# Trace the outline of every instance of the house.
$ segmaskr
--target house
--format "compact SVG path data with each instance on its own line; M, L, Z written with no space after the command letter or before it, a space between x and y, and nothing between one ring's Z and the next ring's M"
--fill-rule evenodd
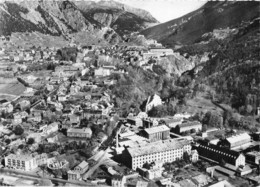
M89 165L86 161L82 161L81 163L74 168L74 170L69 170L67 174L68 174L68 180L82 180L83 174L88 170L89 166Z
M242 146L251 142L251 138L248 133L244 133L240 134L223 139L225 140L220 140L218 143L219 146L224 147L230 149L232 149Z
M9 113L13 112L14 107L13 106L11 103L5 103L1 105L0 106L0 111L5 111L3 112Z
M111 182L112 186L113 187L125 187L126 181L126 177L123 175L114 175L112 178Z
M41 122L42 120L42 115L38 113L34 113L34 114L29 115L27 119L28 121Z
M162 163L168 162L172 162L178 159L182 159L183 157L184 152L186 152L190 154L191 150L191 146L189 142L186 140L178 140L168 139L170 140L166 140L158 141L137 146L127 148L124 153L123 155L124 159L128 161L126 164L134 170L143 167L143 164L161 160L164 162Z
M190 159L192 163L193 161L193 163L198 161L199 159L199 155L197 151L198 150L191 150Z
M143 119L143 127L146 128L150 128L156 126L158 126L159 123L157 119L150 118L147 118Z
M149 51L152 53L159 55L169 55L173 54L173 50L172 49L162 48L151 48Z
M152 108L157 106L162 105L162 101L160 97L161 96L159 96L156 94L155 94L151 96L150 95L147 101L145 111L147 112L151 110Z
M80 116L79 116L72 114L73 115L69 115L70 123L73 124L78 124L80 121Z
M67 135L68 137L72 137L87 138L91 138L92 134L92 130L89 128L78 129L74 128L69 128L67 131Z
M58 95L58 101L60 102L68 100L67 99L67 95L63 94L59 94L61 95Z
M252 151L250 152L249 152L245 154L246 158L246 161L253 164L260 164L260 152L258 151Z
M178 185L179 183L181 187L197 187L196 183L195 185L194 182L190 179L185 179L178 182Z
M48 156L46 153L41 153L43 154L38 154L34 157L36 160L37 165L39 166L47 164Z
M245 166L245 156L241 153L235 151L220 147L219 146L207 143L202 143L193 147L197 150L199 155L203 157L208 159L213 160L220 163L222 162L227 163L236 167L238 167L241 165Z
M196 184L197 187L201 187L206 186L209 182L210 179L209 176L208 176L204 174L202 174L192 177L191 181L192 180L194 184Z
M144 177L150 180L152 180L156 178L160 178L162 175L163 169L164 171L163 166L163 161L160 160L156 161L155 161L150 164L147 164L149 165L142 168L137 169L139 170L139 174Z
M8 167L13 168L19 170L30 171L36 169L38 166L35 158L30 155L19 155L11 154L5 157L5 166Z
M129 124L139 127L142 127L143 126L143 122L141 118L135 117L129 117L128 116L127 121Z
M168 127L172 129L172 128L176 128L177 125L181 125L183 121L183 118L171 118L169 119L163 119L163 120Z
M102 76L102 77L106 76L110 76L111 74L111 70L110 69L106 69L101 67L100 68L95 70L94 75L97 76Z
M50 134L58 131L59 127L58 123L54 122L55 123L52 123L49 125L42 128L42 136L48 136Z
M180 134L180 133L189 132L192 130L195 130L193 131L197 132L202 130L202 124L200 122L196 121L192 121L190 122L186 122L176 126L175 131Z
M169 127L168 127L165 125L159 125L161 126L157 126L149 128L144 129L144 133L146 138L150 141L165 140L169 138L170 136L170 131Z
M169 178L164 178L158 181L160 187L182 187L177 183L173 183L171 180L173 179Z

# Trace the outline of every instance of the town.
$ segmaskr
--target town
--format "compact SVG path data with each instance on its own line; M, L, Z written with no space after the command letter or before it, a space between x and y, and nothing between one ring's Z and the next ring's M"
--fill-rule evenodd
M1 142L0 151L1 165L0 184L10 186L33 186L37 185L50 186L60 185L87 186L106 186L121 187L125 186L200 187L205 186L212 187L237 186L230 184L230 180L237 184L245 182L256 185L260 183L260 141L260 132L253 132L237 128L232 129L206 126L194 113L183 112L161 117L154 117L150 115L154 107L165 105L163 99L155 93L151 94L147 99L143 110L137 110L133 107L128 110L124 110L111 90L122 77L129 74L127 67L136 66L147 72L158 64L159 60L171 54L178 59L178 54L173 51L156 44L149 48L136 46L118 46L104 47L95 45L81 46L72 43L68 46L61 49L57 48L38 48L33 46L29 49L13 48L6 49L2 48L0 53L1 95L0 107L1 113L0 133ZM256 115L260 117L260 106Z

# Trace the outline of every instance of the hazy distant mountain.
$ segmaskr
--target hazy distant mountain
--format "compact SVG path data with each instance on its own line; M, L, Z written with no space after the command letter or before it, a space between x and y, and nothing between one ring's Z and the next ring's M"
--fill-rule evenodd
M82 12L86 18L90 19L98 25L103 26L111 27L121 35L126 34L133 32L139 31L151 25L157 24L158 22L150 13L144 10L135 8L113 1L101 1L97 2L80 0L82 1L76 1L75 3Z
M230 27L230 28L238 26L241 22L249 21L259 16L260 11L259 6L259 2L240 2L232 1L218 2L210 1L200 8L186 15L174 20L151 27L141 32L144 35L148 38L156 39L164 44L169 46L173 46L177 43L186 44L196 42L204 33L211 32L215 29L224 28Z

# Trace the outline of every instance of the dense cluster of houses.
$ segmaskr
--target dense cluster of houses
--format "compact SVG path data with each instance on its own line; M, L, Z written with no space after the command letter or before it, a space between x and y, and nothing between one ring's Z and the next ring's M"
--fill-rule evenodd
M83 176L92 167L90 161L86 159L72 166L65 158L58 158L59 153L53 150L52 154L36 153L38 144L57 144L62 147L65 142L74 142L78 145L87 145L94 144L89 151L98 152L103 142L111 135L103 133L109 123L114 120L116 113L114 105L114 98L108 87L117 83L114 75L129 73L113 61L119 60L127 64L137 65L146 68L151 65L150 61L174 54L171 49L162 48L152 48L116 46L103 48L96 46L78 47L78 54L76 62L56 60L56 49L52 48L41 49L35 48L28 50L5 51L1 48L0 61L0 74L3 82L12 83L14 77L18 76L25 87L23 93L13 100L1 100L0 106L1 118L1 147L9 147L4 150L4 161L5 167L26 172L31 172L46 164L49 170L67 169L66 173L68 181L80 181L85 180ZM214 131L220 131L218 129L202 132L202 124L198 121L191 120L191 115L187 113L168 117L158 118L149 117L147 113L154 107L164 104L159 95L154 94L148 98L144 111L137 114L130 113L127 118L120 118L119 122L121 126L115 136L116 141L111 141L110 149L114 149L115 156L119 157L120 162L123 166L131 169L130 175L107 165L106 171L111 179L111 186L120 187L130 183L130 179L141 177L147 180L137 180L133 186L149 186L149 181L157 181L160 186L200 186L211 185L212 179L206 172L180 179L174 179L168 176L165 170L165 164L186 161L185 167L202 160L215 163L206 169L211 175L215 171L227 174L234 173L245 176L253 171L250 166L259 164L260 156L257 142L260 138L259 133L251 134L244 132L220 139L211 139L207 136ZM35 70L31 68L36 62L42 65L46 61L56 65L50 70ZM36 140L29 145L30 150L12 151L16 144L28 144L31 136ZM101 133L97 134L92 126L100 128ZM8 140L7 136L13 134L14 131L17 135ZM7 62L11 61L10 66L7 66ZM20 136L24 133L29 136Z

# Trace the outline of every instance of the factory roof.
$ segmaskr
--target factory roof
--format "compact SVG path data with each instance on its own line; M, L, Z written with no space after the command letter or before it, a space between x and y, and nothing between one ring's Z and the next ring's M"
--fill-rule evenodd
M132 157L142 156L143 155L147 155L155 153L167 151L172 150L179 149L186 145L189 145L189 142L186 140L177 140L169 139L171 140L166 140L149 143L144 145L146 146L141 146L129 148L127 149L129 153Z
M227 140L230 144L234 144L238 142L245 141L245 143L251 140L251 137L246 133L241 133L243 134L239 134L225 139L227 139Z
M151 134L165 131L169 131L170 130L169 127L168 127L165 125L159 125L161 126L157 126L150 128L145 129L145 131L147 134Z

